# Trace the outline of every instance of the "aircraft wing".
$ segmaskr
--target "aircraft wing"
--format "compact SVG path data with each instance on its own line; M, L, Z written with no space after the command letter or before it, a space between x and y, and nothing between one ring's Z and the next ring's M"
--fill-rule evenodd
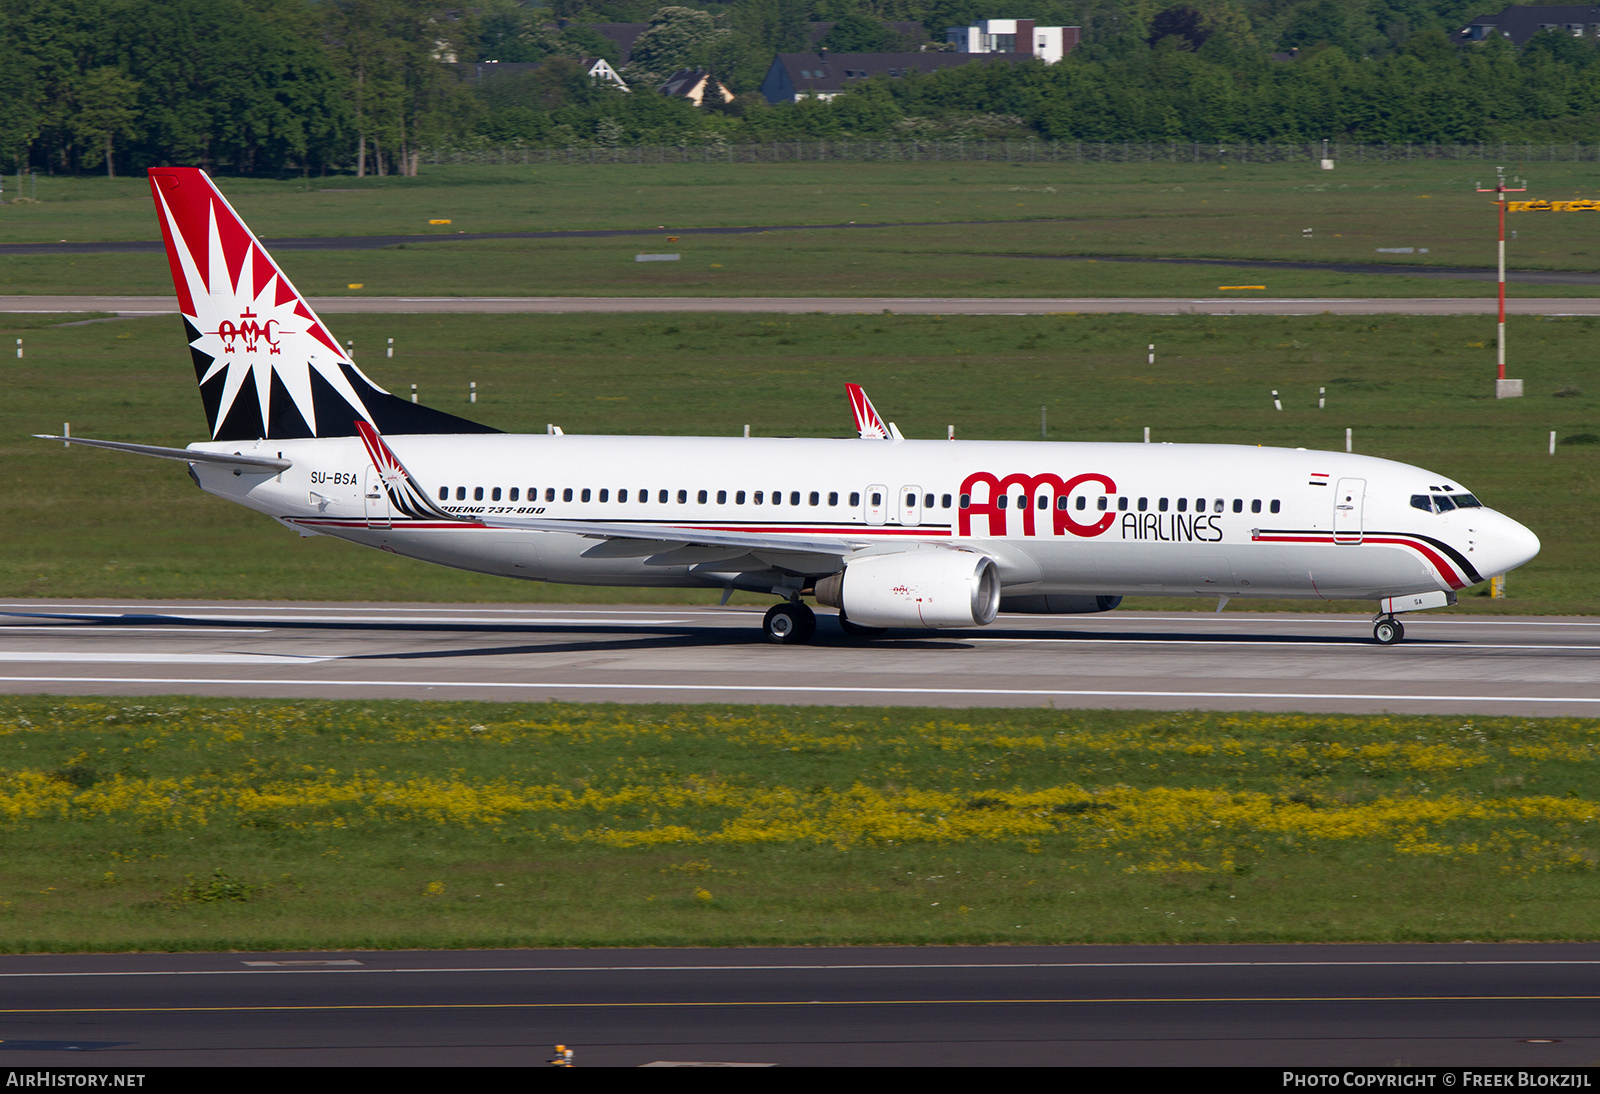
M354 424L388 488L392 505L408 515L458 520L468 519L484 527L566 533L617 543L613 549L594 548L586 554L650 555L652 561L662 565L712 561L690 557L693 548L705 548L724 555L731 550L751 555L759 565L773 564L802 572L825 571L868 542L841 537L797 537L719 529L622 522L474 515L465 519L438 507L370 424L358 421Z
M806 538L771 534L618 522L485 516L473 518L487 527L570 533L591 538L714 547L738 548L750 551L844 557L867 545L867 541L842 536L838 538Z
M249 456L238 453L230 454L75 437L40 434L34 436L41 439L62 441L71 445L78 445L193 463L208 463L276 474L292 467L292 461L282 458Z

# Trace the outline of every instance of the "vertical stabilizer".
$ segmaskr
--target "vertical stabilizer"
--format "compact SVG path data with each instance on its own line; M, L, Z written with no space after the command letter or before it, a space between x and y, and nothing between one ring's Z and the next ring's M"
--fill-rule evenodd
M356 422L366 422L389 434L496 432L490 428L394 397L372 382L356 366L203 171L196 168L152 168L148 174L213 440L281 439L356 435Z

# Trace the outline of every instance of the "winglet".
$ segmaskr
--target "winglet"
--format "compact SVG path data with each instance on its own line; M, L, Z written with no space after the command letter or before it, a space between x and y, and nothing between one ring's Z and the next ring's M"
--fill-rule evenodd
M886 440L890 438L890 432L877 412L861 386L853 383L847 383L846 387L859 437L863 439Z
M473 518L450 513L437 506L398 459L372 424L361 420L355 420L354 425L388 494L393 510L413 519L435 520L440 519L456 522L473 522Z

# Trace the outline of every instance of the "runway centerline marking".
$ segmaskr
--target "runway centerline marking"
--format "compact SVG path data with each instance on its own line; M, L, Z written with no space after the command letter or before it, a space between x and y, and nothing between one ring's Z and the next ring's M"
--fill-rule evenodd
M1002 1005L1012 1006L1145 1004L1149 1005L1329 1003L1560 1002L1600 1001L1600 995L1578 995L1250 996L1191 997L1095 997L878 999L556 1002L484 1003L269 1004L217 1006L26 1008L0 1008L0 1014L19 1015L81 1014L151 1014L473 1010L628 1009L941 1006Z
M1118 636L1067 638L1016 636L970 636L951 634L946 636L966 642L990 642L1068 644L1106 643L1124 645L1179 645L1193 649L1229 646L1242 646L1256 648L1271 646L1287 646L1299 648L1371 649L1375 643L1354 639L1338 641L1282 639L1206 639L1202 637L1165 639L1124 638ZM1556 645L1525 643L1510 644L1418 642L1414 640L1393 645L1391 650L1415 650L1438 651L1480 650L1588 651L1600 653L1600 645Z
M237 653L185 653L176 651L168 653L83 653L52 651L0 651L0 663L30 663L185 664L286 664L299 665L341 660L341 656Z
M267 627L249 628L190 627L180 624L162 626L112 625L100 626L79 624L65 621L54 625L29 625L0 622L0 636L13 632L30 631L65 634L74 634L90 632L131 633L149 633L175 635L237 635L241 634L270 633L274 628Z

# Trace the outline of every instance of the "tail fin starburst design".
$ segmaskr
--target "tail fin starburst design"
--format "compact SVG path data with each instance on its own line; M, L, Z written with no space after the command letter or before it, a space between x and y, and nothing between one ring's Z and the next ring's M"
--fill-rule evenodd
M457 522L462 519L445 511L436 505L399 460L373 426L365 421L356 421L354 425L383 484L393 511L415 520L440 519Z
M149 174L179 303L213 440L278 439L353 435L355 421L369 422L391 433L479 433L492 429L396 398L371 381L356 366L206 174L197 168L152 168Z
M859 437L863 439L885 440L890 439L891 434L861 386L853 383L847 383L846 388Z

